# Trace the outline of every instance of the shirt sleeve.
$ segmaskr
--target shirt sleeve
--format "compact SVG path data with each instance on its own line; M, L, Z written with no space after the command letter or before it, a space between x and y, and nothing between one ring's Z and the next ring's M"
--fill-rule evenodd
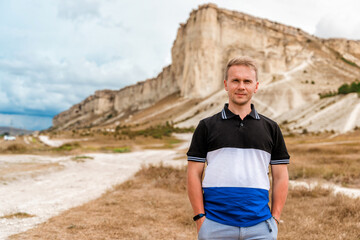
M270 163L271 165L282 164L289 164L289 161L290 157L287 150L283 136L281 131L278 125L276 123L276 127L275 132L273 138L274 142L274 146L272 150Z
M190 147L187 153L188 161L202 162L206 162L207 150L207 128L204 121L202 120L201 120L198 125L194 132L190 146Z

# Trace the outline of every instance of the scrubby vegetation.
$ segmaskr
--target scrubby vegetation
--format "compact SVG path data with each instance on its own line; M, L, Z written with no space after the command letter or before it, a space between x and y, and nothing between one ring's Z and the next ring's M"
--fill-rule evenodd
M334 96L338 95L339 94L335 91L328 91L330 92L320 93L319 94L320 99L321 99Z
M359 132L353 132L354 135L346 138L342 137L335 137L330 139L325 136L305 136L298 138L286 138L288 150L291 157L289 167L289 175L291 180L321 179L335 183L347 187L354 187L359 188L360 184L360 159L358 154L360 150L359 139Z
M119 153L123 153L130 152L131 151L130 147L124 146L126 147L106 147L102 149L103 151L108 152Z
M1 217L0 218L8 219L15 218L30 218L35 216L24 212L16 212L18 213L10 214L6 215Z
M195 225L192 219L193 213L186 192L186 168L177 169L160 165L145 167L138 172L135 177L109 191L100 198L82 206L71 209L28 231L11 237L13 239L77 239L81 240L90 239L196 239ZM279 239L287 240L298 239L315 239L319 240L336 239L359 239L360 235L358 221L360 214L360 199L353 199L340 195L333 195L331 190L317 187L311 189L299 187L301 188L290 188L288 198L281 218L282 222L279 227Z
M357 64L343 57L341 57L341 60L350 65L356 67L360 68Z
M356 81L352 82L350 85L346 83L340 86L338 90L338 94L344 94L353 93L355 92L360 93L360 83L357 79Z
M319 93L320 98L333 97L331 96L342 95L352 93L359 93L360 95L360 83L358 79L355 80L355 81L350 84L346 83L342 85L338 88L338 91L331 91L323 93Z
M170 137L172 133L180 133L193 132L194 128L193 127L189 128L181 128L175 127L171 124L168 122L164 125L151 126L151 127L141 130L133 130L119 126L115 129L117 134L121 129L123 129L120 134L128 136L131 140L137 136L143 136L148 137L148 136L152 137L156 139L161 139L164 137Z
M70 151L77 148L79 148L82 146L77 142L69 142L71 143L66 143L60 146L61 147L54 148L55 151Z
M22 144L16 143L12 144L11 144L4 149L4 152L9 153L22 153L26 152L27 148Z

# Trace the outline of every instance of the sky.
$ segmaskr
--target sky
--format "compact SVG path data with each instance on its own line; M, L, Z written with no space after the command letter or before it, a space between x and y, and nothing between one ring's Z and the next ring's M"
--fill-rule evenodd
M324 38L344 38L360 40L360 18L358 14L360 7L360 0L304 0L300 1L290 0L218 0L214 1L192 0L171 1L167 0L51 0L0 0L0 115L0 126L10 126L31 129L43 129L50 126L52 117L78 103L97 90L104 89L116 90L143 80L157 76L165 66L171 64L171 48L180 23L185 23L191 11L200 5L211 2L222 8L234 10L299 28L311 34ZM20 115L32 116L19 118Z

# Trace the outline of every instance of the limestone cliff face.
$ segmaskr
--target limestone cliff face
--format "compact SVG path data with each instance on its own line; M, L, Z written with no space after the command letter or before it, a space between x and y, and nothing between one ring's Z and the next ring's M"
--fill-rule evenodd
M323 42L330 47L337 51L345 58L355 63L359 66L360 66L360 41L356 41L344 39L329 39Z
M204 97L222 88L224 66L229 59L237 55L248 55L260 61L260 72L265 73L280 71L285 71L291 66L306 60L309 52L303 51L306 40L316 39L314 37L300 30L241 13L222 9L218 9L215 5L210 4L199 7L201 8L192 12L186 24L182 24L180 28L172 50L172 59L182 96L189 97Z
M95 92L95 94L88 97L80 103L73 106L68 110L56 115L53 120L53 126L62 129L66 128L90 126L99 125L110 118L116 119L115 115L121 117L126 113L131 113L145 108L150 106L161 99L171 94L178 92L179 88L177 83L172 75L171 66L168 66L155 78L140 82L135 85L129 86L117 91L105 90Z
M254 100L262 111L271 117L277 117L286 112L303 106L319 99L319 93L337 89L342 83L352 81L360 76L360 41L353 41L342 39L335 39L323 40L308 34L299 29L241 13L218 8L212 4L206 4L191 12L189 18L186 23L180 25L177 35L172 48L172 64L164 68L162 72L156 77L116 91L105 90L97 92L80 103L54 117L53 124L55 128L61 129L118 124L123 121L129 122L131 117L139 111L150 107L166 97L177 95L179 99L175 105L169 108L179 109L168 116L183 126L194 125L204 112L215 112L219 105L216 101L190 106L191 99L209 99L213 96L223 96L220 92L223 88L223 73L226 62L231 58L238 55L247 55L257 60L259 67L260 90ZM132 117L131 122L141 123L144 116L140 114L142 118L136 119ZM223 104L224 97L218 99ZM163 108L160 112L165 113Z
M181 95L189 98L204 97L214 92L220 88L222 84L222 73L219 67L222 63L221 42L221 27L218 18L218 9L212 5L206 5L199 8L199 10L192 12L186 24L181 25L172 49L172 65L176 71L177 81L181 91Z
M85 115L100 115L111 110L112 109L116 91L106 90L102 90L100 91L96 91L95 94L88 97L80 103L73 106L68 110L59 114L53 118L53 126L58 126L66 124L70 122L74 122L79 121L84 118Z

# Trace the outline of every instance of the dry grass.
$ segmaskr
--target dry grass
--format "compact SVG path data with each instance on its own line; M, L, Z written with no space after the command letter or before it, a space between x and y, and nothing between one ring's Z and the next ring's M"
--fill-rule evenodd
M290 178L294 180L301 179L311 179L315 178L322 179L349 187L355 187L360 188L360 135L358 130L357 132L332 138L327 135L313 136L304 136L293 138L286 138L289 152L291 156L289 168Z
M11 239L114 239L195 239L192 217L192 211L185 192L185 169L176 169L160 166L162 167L154 167L144 168L137 173L135 178L128 181L116 187L98 199L90 202L84 205L67 211L62 214L35 228L24 233L11 237Z
M6 215L1 217L0 218L6 219L17 218L30 218L35 216L27 213L21 212L16 212L18 213L10 214Z
M134 178L116 187L98 199L79 207L71 209L41 225L24 233L13 236L10 239L135 239L196 239L195 228L192 221L192 211L186 194L185 183L186 169L175 169L163 166L157 167L150 166L139 171ZM290 189L287 202L282 217L283 222L280 227L278 240L309 239L325 240L332 239L356 240L360 238L360 199L353 199L342 196L333 196L329 190L318 188L311 190L303 188Z
M153 239L196 239L195 228L192 218L192 210L186 194L185 183L186 170L169 168L164 166L156 167L150 166L139 171L134 178L116 187L101 197L82 206L71 209L24 233L11 237L11 239ZM352 199L341 195L335 196L328 190L317 188L310 190L303 188L290 189L288 199L282 215L283 222L280 226L278 240L309 239L321 240L336 239L356 240L360 239L360 199ZM359 131L351 134L343 135L334 138L329 135L288 137L286 139L291 157L291 162L289 166L290 178L295 179L315 179L319 178L354 187L360 187L360 165L359 156L360 148L359 144L360 140ZM135 143L143 148L158 144L164 144L164 139L161 141L153 140L150 144L146 138L137 138ZM112 144L105 139L102 146Z
M3 149L3 152L8 153L25 153L27 149L25 145L18 143L12 143L5 147L5 149Z
M50 139L59 140L71 140L58 147L51 147L44 144L36 137L26 137L31 140L24 141L24 137L19 137L14 141L6 141L0 138L0 154L26 154L58 156L69 155L77 155L95 152L115 153L119 153L142 150L143 149L172 149L177 144L181 142L181 141L172 136L162 136L162 139L156 139L150 136L139 135L132 139L125 135L123 136L117 132L105 132L99 129L93 129L91 130L78 130L74 132L70 132L66 131L62 132L51 132L47 134L52 138Z
M291 190L290 189L288 198L282 217L284 223L280 225L279 239L283 240L304 239L315 239L320 240L337 239L356 240L360 239L360 199L352 199L341 195L335 196L330 193L330 191L318 188L311 190L300 188L295 189Z

